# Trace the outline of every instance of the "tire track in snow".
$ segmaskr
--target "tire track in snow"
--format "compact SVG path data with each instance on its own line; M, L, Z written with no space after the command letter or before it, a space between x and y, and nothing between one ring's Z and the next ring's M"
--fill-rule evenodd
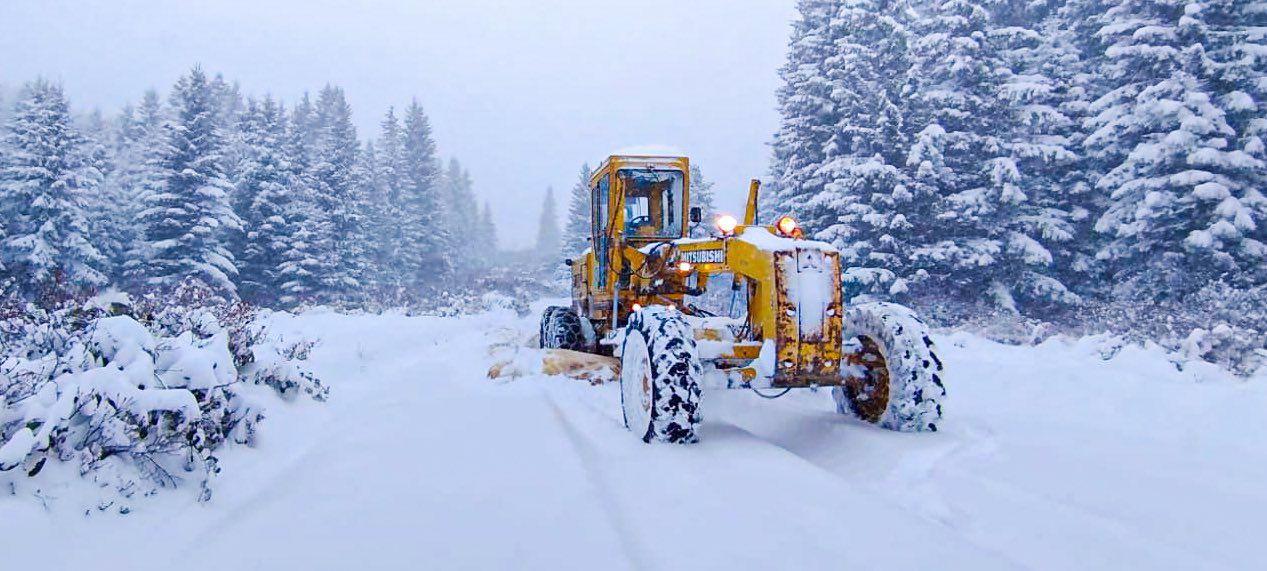
M895 510L909 513L921 519L932 522L940 527L951 531L966 542L985 552L996 556L1001 560L1019 568L1027 566L1022 562L1018 561L1009 554L993 546L982 543L955 525L947 518L931 516L925 511L898 501L889 494L883 493L873 487L842 474L788 447L766 438L736 424L725 420L715 420L713 426L723 426L755 443L769 447L779 451L786 457L828 477L844 486L850 494L856 494L859 488L866 491Z
M781 407L768 402L756 403L731 400L721 404L741 407L723 411L718 422L731 426L749 436L781 449L847 482L888 498L908 511L949 528L954 528L966 516L946 502L931 485L936 471L947 459L977 450L979 445L953 441L949 444L914 450L902 454L894 469L887 474L890 484L895 478L903 491L900 496L889 493L855 471L844 470L827 459L840 454L849 444L849 436L890 436L895 433L845 415L818 412L803 407L804 401ZM765 429L747 428L745 420L756 423L766 423Z
M795 471L796 464L826 477L813 480L829 482L826 493L843 498L869 496L886 511L906 514L950 532L949 536L994 558L995 562L1020 567L1040 566L1067 559L1035 559L1008 550L1006 544L990 540L990 527L973 525L975 510L955 509L936 485L937 478L953 465L955 459L993 452L998 447L991 430L971 430L945 445L903 453L890 471L873 481L842 470L829 460L849 442L840 435L877 429L867 424L842 422L845 417L833 417L831 422L810 419L807 425L797 428L791 416L811 413L798 407L780 409L773 418L765 416L763 430L749 429L730 421L735 412L706 411L703 437L706 443L715 437L741 437L739 448L764 445L789 461L778 463ZM594 435L577 427L574 408L607 422L614 417L605 392L584 387L542 385L542 390L587 472L596 496L620 536L628 558L637 568L647 568L649 550L637 544L639 539L633 532L637 518L620 508L625 499L610 486L616 479ZM1132 529L1112 526L1118 522L1093 520L1094 513L1072 516L1072 523L1052 527L1057 533L1068 527L1098 530L1081 534L1109 538L1127 536L1129 542L1164 552L1174 552ZM997 492L990 494L1005 501L994 503L1014 512L1013 504L1036 504L1002 496ZM770 434L769 423L780 424L783 416L789 416L787 425L795 430L783 435L780 427ZM1175 560L1193 563L1192 553L1179 552ZM552 377L547 380L574 384L572 379ZM806 432L820 434L823 438L805 440ZM564 412L560 398L568 408ZM1028 538L1040 542L1045 538ZM1065 546L1050 545L1060 550Z
M282 497L293 490L292 477L304 474L305 470L313 461L327 453L314 444L292 455L279 465L278 469L269 474L265 483L237 501L234 506L221 514L189 540L186 545L180 552L184 556L203 549L208 542L213 542L225 527L241 521L252 514L264 512L266 508L281 502Z
M763 436L727 420L718 420L716 424L724 424L758 441L779 448L848 484L858 486L894 504L954 531L977 546L1003 556L997 549L976 539L983 534L989 535L989 530L966 529L957 521L970 521L970 516L955 509L942 499L931 484L936 472L969 480L978 484L974 496L982 492L1003 499L1008 504L1029 506L1028 513L1058 513L1077 523L1060 529L1095 529L1100 531L1088 535L1124 539L1142 552L1166 552L1173 561L1182 561L1181 568L1198 568L1208 566L1213 559L1221 566L1234 567L1231 562L1220 560L1217 555L1178 548L1164 541L1151 537L1138 528L1118 519L1072 504L1054 499L1001 480L976 474L955 466L946 460L956 457L990 452L998 447L989 429L971 429L968 434L983 437L968 443L960 443L929 453L918 454L912 459L899 462L896 481L890 481L897 486L877 486L864 480L856 480L812 454L804 451L793 441ZM912 503L906 495L913 485L920 487L923 497L935 499L938 506L930 510ZM903 497L895 497L891 491L893 487L903 490ZM860 424L859 429L875 429Z
M308 427L308 434L301 448L287 450L286 458L271 469L254 489L235 499L235 503L196 534L179 553L186 557L202 547L209 540L222 533L224 527L260 513L267 513L267 508L281 502L284 496L293 492L296 479L311 476L309 469L344 446L355 445L364 435L347 433L347 427L356 425L348 413L368 409L381 410L408 407L380 380L406 378L408 371L423 370L433 371L448 366L439 339L424 339L416 352L395 353L394 358L385 358L378 353L394 354L383 350L376 343L357 340L357 372L360 379L349 379L338 371L318 371L323 379L336 381L330 402L322 403L325 422ZM272 429L266 416L264 427Z
M603 475L606 470L602 465L601 454L591 436L578 429L557 400L562 397L567 398L569 406L579 406L583 411L606 424L615 423L613 427L632 442L638 440L620 425L620 421L612 412L612 407L619 407L619 402L612 403L594 387L573 385L576 381L563 376L551 376L542 378L569 384L564 388L550 384L541 387L587 469L592 474L594 486L603 490L600 498L618 530L626 536L635 527L619 507L619 499L609 491L613 478ZM845 488L843 496L858 495L858 489L865 490L892 507L894 512L905 512L951 530L966 543L1012 566L1019 567L1024 566L1009 555L966 535L954 525L950 510L939 498L935 513L899 500L848 477L793 449L726 420L718 419L715 411L703 425L708 432L723 431L739 435L745 440L763 445L798 464L826 476L828 480L838 482ZM857 422L857 428L879 430L869 425ZM638 443L640 448L651 449L657 446ZM638 568L654 568L641 561ZM951 450L935 455L939 458L950 454ZM633 546L640 554L646 548ZM923 463L936 464L937 458Z
M567 437L588 477L588 483L594 496L602 507L615 531L626 558L634 569L654 569L643 555L645 548L636 544L636 536L633 524L628 519L609 490L611 485L610 478L606 477L598 459L599 453L581 432L567 417L554 396L549 390L544 390L545 398L553 411L555 417Z
M1038 505L1045 508L1048 513L1059 514L1079 522L1079 526L1065 526L1061 529L1082 529L1093 528L1101 530L1093 535L1127 541L1138 545L1139 552L1154 552L1165 553L1169 562L1182 561L1174 567L1188 569L1209 568L1213 560L1218 567L1235 568L1236 564L1230 561L1222 560L1217 554L1197 551L1186 545L1182 548L1178 545L1148 535L1137 527L1119 519L1090 510L1069 502L1065 502L1031 490L1027 490L1006 481L977 474L958 468L949 468L948 472L961 478L971 480L980 485L973 494L985 493L1008 499L1010 503L1028 506L1027 512L1036 513L1039 509L1031 509Z
M593 417L619 433L618 437L625 437L632 443L638 439L626 431L613 411L613 407L619 407L619 401L607 402L606 394L600 394L597 387L579 386L568 384L566 389L549 385L543 387L562 423L565 423L583 461L597 477L598 487L608 489L614 479L603 475L607 469L601 465L602 456L592 436L578 429L558 401L561 396L568 400L567 405L579 407L579 411ZM750 441L790 460L785 466L798 465L825 476L828 481L838 482L843 488L838 497L857 496L860 488L872 492L867 486L857 486L857 482L768 439L727 421L718 419L713 412L703 426L711 434L701 435L705 439L718 438L722 432L740 436L745 442ZM996 558L997 563L1018 568L1024 566L1007 554L960 533L955 534L962 542ZM930 519L918 511L894 501L886 494L873 493L885 504L891 504L892 512L907 512L920 519ZM630 521L618 507L620 500L615 494L604 493L604 501L610 502L613 511L623 521ZM660 448L678 448L673 445L649 445L637 442L638 450L650 451ZM551 377L567 384L576 382L563 376ZM700 445L685 446L685 451L702 454L703 450L689 450ZM947 522L933 519L935 523L953 529ZM875 429L869 425L859 424L860 428ZM734 473L743 473L744 468L737 468ZM989 569L1001 566L997 565L983 565ZM650 564L639 568L654 568ZM625 523L625 530L633 527Z
M802 450L803 444L793 439L769 438L735 426L754 437L781 448L823 469L836 474L842 479L856 484L960 533L972 533L956 522L971 521L970 515L954 508L937 493L933 484L938 472L946 476L955 476L975 482L979 491L1005 498L1010 503L1044 506L1047 513L1060 513L1078 523L1066 529L1099 529L1102 537L1129 538L1128 542L1138 545L1141 552L1153 551L1167 553L1176 560L1184 561L1183 567L1200 567L1210 563L1202 557L1219 561L1218 555L1190 549L1179 549L1167 542L1150 536L1142 530L1120 519L1026 489L1000 479L977 474L956 466L951 460L959 457L989 454L999 448L993 431L984 427L967 425L963 434L971 440L957 442L947 447L904 457L891 474L893 486L876 486L864 480L855 481L811 453ZM912 504L907 493L913 487L920 489L922 498L933 498L938 504L931 509ZM897 498L891 491L894 487L903 490L903 496ZM859 424L857 428L876 430L871 426ZM1233 566L1230 562L1222 561L1220 565Z

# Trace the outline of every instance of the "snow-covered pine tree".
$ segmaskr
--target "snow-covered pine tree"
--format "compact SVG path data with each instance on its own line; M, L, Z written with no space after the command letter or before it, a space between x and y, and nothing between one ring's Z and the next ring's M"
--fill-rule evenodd
M3 220L3 240L0 244L0 263L18 288L29 294L57 294L103 284L107 279L101 269L105 260L93 243L83 205L100 184L100 174L93 164L83 137L73 126L68 102L60 86L41 79L27 84L17 98L0 149L0 216Z
M838 123L838 114L831 98L831 87L825 62L835 50L830 23L841 0L798 0L799 18L794 22L786 64L778 71L783 83L777 91L778 106L782 119L772 144L771 189L763 194L761 208L763 212L786 211L789 206L821 192L824 182L816 173L825 160L823 151L832 134L832 127Z
M358 154L360 147L351 117L351 109L341 88L327 84L319 94L315 109L316 137L307 179L318 211L325 214L316 235L319 258L319 276L327 299L352 302L361 296L364 280L370 272L363 189L360 183Z
M379 269L375 263L375 240L372 234L373 212L373 165L365 156L364 148L356 138L353 130L354 160L352 171L353 189L352 202L356 211L358 223L355 227L354 247L348 253L358 261L357 273L359 285L354 296L364 300L376 286Z
M451 276L454 266L452 250L454 239L447 224L443 223L444 200L442 195L440 166L428 119L419 103L415 99L405 111L402 148L403 156L402 178L404 182L401 192L401 223L403 234L401 262L406 286L415 289L438 287Z
M231 296L236 288L234 281L237 271L232 254L226 244L229 232L239 228L239 221L230 204L231 182L225 178L222 137L215 121L217 109L214 93L205 72L199 67L195 67L178 80L170 96L171 118L164 126L163 147L157 161L159 183L143 191L143 209L139 214L139 221L143 228L146 254L144 276L148 285L174 287L189 277L195 277Z
M117 157L117 126L107 122L99 110L95 109L77 121L77 128L83 139L83 148L89 164L99 172L99 183L95 191L86 196L83 205L90 238L103 257L101 268L109 280L119 276L118 263L122 260L130 246L128 239L134 221L120 211L125 198L111 182L117 178L116 173L119 169Z
M10 109L8 103L8 86L0 81L0 126L7 126L9 119ZM7 237L7 230L9 213L4 210L5 206L3 202L0 202L0 245ZM2 257L0 257L0 287L9 288L11 284L4 275L6 268ZM8 151L5 147L4 134L4 129L0 127L0 168L2 168L5 155Z
M360 155L360 166L362 193L365 200L366 236L369 241L367 245L372 273L366 279L367 296L377 299L390 287L390 261L384 256L383 237L390 225L389 211L382 176L381 155L374 140L366 140Z
M467 228L479 219L479 208L473 192L473 184L469 172L463 168L456 158L451 158L443 177L446 203L445 216L446 225L452 228ZM467 260L470 268L486 264L490 259L474 247L474 243L465 236L455 239L453 255L459 259Z
M382 274L379 281L382 287L392 289L400 288L405 280L405 269L401 263L407 246L404 241L402 193L405 186L404 178L406 174L404 148L404 134L393 108L389 108L381 123L381 130L375 147L378 153L377 170L375 177L382 203L381 210L382 214L381 225L375 232L378 236L377 256L381 261Z
M110 214L131 229L134 219L132 215L123 213L131 199L127 192L132 189L122 181L132 165L131 146L132 137L139 127L137 116L137 106L126 102L110 126L110 135L106 141L114 167L101 182L101 192L117 196L119 213ZM122 275L123 263L134 245L122 235L114 234L123 246L122 251L118 252L118 257L111 260L111 266L115 266L115 275Z
M843 286L848 297L863 293L887 297L906 294L913 269L909 261L916 234L910 219L928 218L923 214L931 204L916 202L910 189L911 183L903 170L889 163L878 153L869 157L860 156L849 162L835 160L828 169L845 169L834 173L824 192L802 207L828 222L825 226L806 226L820 229L813 237L831 242L841 249L844 269ZM931 194L924 194L924 200L932 200Z
M547 187L539 221L535 245L536 252L546 263L548 267L553 268L557 259L557 254L560 250L562 240L559 228L557 210L552 187Z
M1217 64L1209 58L1204 46L1213 45L1206 17L1211 15L1203 3L1118 0L1099 19L1099 35L1107 45L1100 71L1112 88L1093 103L1086 127L1092 131L1084 143L1098 171L1104 173L1096 185L1108 195L1108 207L1096 222L1096 229L1108 239L1098 253L1111 273L1116 298L1151 301L1181 298L1215 279L1240 284L1267 264L1267 250L1261 236L1267 213L1257 175L1264 168L1262 160L1233 144L1237 135L1211 86L1217 85Z
M576 257L589 246L592 229L591 220L591 206L589 184L592 172L588 164L583 164L580 170L577 181L574 185L570 194L567 216L563 231L561 255L564 259Z
M210 83L216 109L215 122L220 131L224 146L223 152L226 177L234 181L239 177L235 170L240 163L245 152L243 137L239 130L246 103L237 81L231 83L225 80L221 74L217 73Z
M292 194L295 188L294 177L286 152L285 138L287 118L283 107L269 95L262 100L249 99L239 117L239 125L236 130L240 137L239 159L234 171L234 209L242 222L240 231L234 234L234 250L239 271L239 294L244 300L263 305L274 305L283 290L284 277L281 272L294 238L295 229L287 218Z
M0 199L0 244L3 244L7 236L8 221L11 215L6 209L7 205ZM4 83L0 83L0 125L8 125L8 109L6 105L6 95L7 87ZM4 137L4 129L0 127L0 169L4 164L8 151ZM0 287L9 287L9 280L5 275L6 267L2 256L0 259Z
M691 226L690 237L706 237L712 232L714 220L718 214L715 203L713 189L714 183L704 177L698 165L692 164L690 168L690 206L701 208L701 223ZM585 236L589 236L589 229L587 225ZM586 205L586 214L588 214L588 199ZM588 223L588 215L586 221Z
M805 170L821 183L817 191L799 195L797 200L787 202L782 212L768 214L790 213L816 233L814 237L832 242L842 249L848 290L883 293L905 287L894 278L903 270L908 253L900 247L909 242L904 200L908 195L901 170L908 134L904 132L901 90L911 66L907 26L899 19L904 4L887 0L848 0L838 3L823 33L833 44L821 63L834 123L826 125L819 167Z
M295 163L295 171L306 175L312 166L313 160L313 154L316 150L319 131L317 123L317 115L309 93L305 92L291 111L288 125L287 136L288 153Z
M144 228L140 222L140 213L145 209L145 197L151 192L157 192L163 183L162 158L168 143L164 129L167 118L159 94L153 89L146 91L131 117L125 115L119 125L116 155L116 167L106 184L114 189L121 201L116 207L116 215L123 219L121 240L126 246L123 257L115 262L122 275L120 281L129 286L143 282L149 252L144 236Z
M309 97L306 92L293 110L286 125L284 152L289 167L290 197L283 209L283 216L291 229L283 261L277 270L282 293L278 301L286 307L325 299L322 280L326 274L328 252L322 250L322 238L326 232L326 213L321 210L310 178L313 153L317 136L315 113Z
M225 80L221 74L217 73L210 83L215 103L217 124L222 125L222 129L227 133L235 131L240 123L242 114L246 109L246 102L237 81L229 82Z
M1060 154L1040 153L1032 159L1021 159L1022 175L1032 179L1024 184L1038 185L1033 201L1037 206L1055 209L1053 217L1063 219L1072 235L1068 240L1059 240L1060 229L1052 225L1054 232L1047 236L1052 244L1053 270L1057 278L1083 299L1102 297L1108 285L1096 257L1101 237L1094 229L1095 221L1104 208L1103 194L1094 187L1099 176L1085 150L1086 130L1082 128L1089 114L1090 104L1107 90L1094 72L1103 53L1103 46L1096 35L1096 20L1103 11L1103 0L1067 0L1060 4L1033 4L1017 11L1051 9L1039 24L1030 27L1042 36L1027 59L1023 51L1005 54L1014 60L1019 55L1030 66L1014 65L1017 70L1037 70L1049 92L1031 91L1027 99L1040 102L1044 122L1018 126L1023 130L1028 127L1033 141L1047 143L1041 137L1050 136L1057 146L1071 153L1072 157L1062 159ZM1030 119L1022 105L1019 121ZM1061 116L1069 123L1061 127ZM1050 106L1055 113L1046 112Z
M0 82L0 125L5 125L8 123L12 109L12 102L15 95L7 84Z
M100 109L94 109L84 115L75 119L73 125L84 139L85 151L98 170L104 175L114 167L113 161L108 144L114 136L113 128L106 120Z
M481 250L491 255L499 251L499 245L496 231L496 227L493 221L490 204L485 200L481 212L476 240L480 244Z
M166 116L159 93L155 90L151 89L146 91L142 98L140 105L136 108L135 121L129 126L127 138L130 142L142 142L162 135Z
M1214 63L1214 79L1212 85L1219 95L1216 102L1226 115L1227 121L1238 134L1237 145L1248 153L1261 159L1264 152L1264 119L1267 115L1267 41L1267 0L1208 0L1203 2L1202 15L1209 30L1209 54Z
M1041 309L1076 303L1081 299L1065 284L1086 282L1088 249L1084 244L1091 239L1091 214L1083 203L1090 198L1090 188L1074 145L1078 144L1077 123L1067 113L1080 117L1083 97L1080 74L1084 68L1076 44L1065 32L1068 23L1061 21L1053 3L994 3L990 38L1004 64L999 99L1006 103L1006 131L1000 134L1017 169L1017 186L1025 197L1011 204L1005 215L1015 237L1011 241L1013 254L1031 253L1012 266L1006 278L1013 283L1011 291L1033 316Z
M1263 164L1267 164L1267 0L1209 0L1204 3L1204 18L1209 29L1211 58L1214 62L1214 79L1211 83L1217 94L1215 104L1224 112L1227 122L1236 134L1231 146ZM1245 169L1239 173L1246 187L1240 202L1251 211L1256 228L1246 230L1242 248L1248 250L1262 250L1267 242L1267 199L1263 195L1267 190L1267 168ZM1267 285L1267 263L1247 267L1244 275L1234 281L1244 284Z
M1052 294L1050 280L1042 281L1045 288L1034 285L1034 276L1044 277L1053 256L1019 219L1028 207L1029 198L1020 185L1021 175L1007 137L1014 110L1002 96L1008 65L992 41L991 15L982 4L971 0L944 0L934 3L916 27L912 51L915 55L907 88L911 105L905 119L919 129L908 160L912 209L903 222L910 224L914 246L911 256L915 281L923 282L922 292L967 301L985 299L1006 310L1017 311L1017 295ZM926 208L928 198L933 198L931 211Z

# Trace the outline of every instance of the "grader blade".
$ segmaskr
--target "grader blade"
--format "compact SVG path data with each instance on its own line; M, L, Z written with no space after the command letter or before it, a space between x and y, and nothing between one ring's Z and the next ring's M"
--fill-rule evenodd
M562 349L552 349L530 350L526 349L493 363L488 372L488 378L516 378L529 375L562 375L586 381L594 386L615 379L619 370L619 362L616 358L577 351Z

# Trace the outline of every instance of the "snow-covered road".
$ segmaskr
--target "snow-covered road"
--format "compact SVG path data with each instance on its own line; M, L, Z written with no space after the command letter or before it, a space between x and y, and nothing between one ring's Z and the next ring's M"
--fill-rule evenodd
M1129 347L1105 361L1095 340L1010 348L961 333L938 338L949 370L947 420L936 435L885 432L835 415L828 394L803 391L770 402L747 392L706 393L700 444L689 447L641 444L621 424L618 388L553 377L487 380L490 343L531 335L537 320L493 313L463 319L312 314L278 318L278 326L322 337L311 365L333 387L330 402L279 406L264 424L259 448L227 451L213 501L203 506L178 493L161 495L125 516L93 514L11 498L0 502L0 559L6 568L357 569L464 568L740 569L1003 568L1260 568L1267 503L1267 381L1231 381L1205 368L1180 372L1157 352Z

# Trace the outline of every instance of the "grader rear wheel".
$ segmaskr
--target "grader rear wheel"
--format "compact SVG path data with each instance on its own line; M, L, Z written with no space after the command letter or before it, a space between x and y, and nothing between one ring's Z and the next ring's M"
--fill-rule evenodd
M585 349L586 341L580 317L570 307L556 306L550 306L544 311L540 325L539 347L546 349L564 349L580 351Z
M856 368L861 367L865 373L860 376L851 376L843 387L851 410L858 418L871 423L879 423L888 407L890 374L885 357L875 340L869 337L854 337L852 347L847 342L844 353L846 365Z
M839 413L853 415L867 422L874 423L888 429L907 432L936 431L942 416L942 403L946 394L942 379L943 367L926 325L908 308L893 303L868 303L850 307L844 318L844 368L854 373L844 386L832 389Z

